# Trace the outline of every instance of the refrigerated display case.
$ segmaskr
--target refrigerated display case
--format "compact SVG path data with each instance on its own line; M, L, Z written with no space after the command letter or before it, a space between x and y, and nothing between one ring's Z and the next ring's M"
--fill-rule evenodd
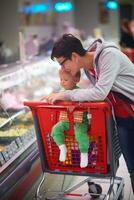
M29 109L23 105L23 101L27 99L30 100L35 100L39 99L53 91L59 90L58 77L58 64L52 61L48 58L37 58L24 64L14 64L10 65L6 68L0 69L0 199L22 199L24 195L28 189L42 172L39 158L35 132L33 126L32 116Z

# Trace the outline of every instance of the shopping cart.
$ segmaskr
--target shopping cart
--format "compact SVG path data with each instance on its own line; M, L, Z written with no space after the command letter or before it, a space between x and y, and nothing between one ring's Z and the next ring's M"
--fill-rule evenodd
M34 101L30 102L25 102L24 104L30 107L33 115L37 138L42 167L44 175L42 180L37 189L36 197L39 199L39 194L40 188L45 178L45 173L58 174L72 175L83 176L89 176L84 180L66 190L61 191L57 194L51 198L46 196L43 198L47 199L75 199L71 196L77 196L77 199L83 195L79 194L72 194L73 191L84 183L88 183L88 190L92 198L101 197L99 198L104 199L121 200L123 195L124 182L122 178L115 175L119 166L119 158L121 153L118 138L118 136L112 112L112 108L108 102L93 102L89 103L87 102L83 103L77 102L59 102L55 104L49 104L42 101L36 102ZM77 141L75 140L74 131L73 129L74 125L73 115L74 111L81 111L89 113L91 117L91 123L89 131L90 142L89 155L89 160L88 167L84 168L80 168L80 154ZM66 111L69 119L69 130L65 132L65 142L68 150L67 157L65 162L59 162L59 149L51 136L51 130L54 125L58 122L59 118L60 111ZM102 190L101 186L91 181L98 179L100 183L106 182L109 186L107 191L105 194L101 194ZM92 190L94 184L96 191Z
M124 49L123 48L122 52L127 55L130 60L134 63L134 49L133 48L131 49L126 49L128 48Z

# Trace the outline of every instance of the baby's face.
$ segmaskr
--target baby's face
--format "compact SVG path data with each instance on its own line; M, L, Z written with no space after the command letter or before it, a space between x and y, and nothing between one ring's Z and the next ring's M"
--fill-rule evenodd
M76 85L76 79L72 76L67 74L63 74L61 75L60 76L60 83L63 88L67 90L69 90L73 89Z

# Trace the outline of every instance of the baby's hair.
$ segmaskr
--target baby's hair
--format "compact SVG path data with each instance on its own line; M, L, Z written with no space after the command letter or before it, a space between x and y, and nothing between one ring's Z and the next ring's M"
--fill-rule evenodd
M59 75L67 74L71 76L72 76L70 72L69 71L65 71L67 70L61 68L59 71ZM79 70L74 77L80 79L81 73Z

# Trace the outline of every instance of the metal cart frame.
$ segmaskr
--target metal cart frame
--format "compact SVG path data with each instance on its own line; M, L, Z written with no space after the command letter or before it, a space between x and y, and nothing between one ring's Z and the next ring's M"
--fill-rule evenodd
M99 179L99 182L103 183L105 182L109 184L109 188L106 194L96 194L105 200L110 200L112 194L112 200L121 200L123 192L124 186L124 182L123 178L115 176L119 165L119 159L121 152L119 144L118 135L113 117L111 105L107 102L93 102L89 103L67 102L60 102L54 105L43 102L25 102L24 104L30 107L33 115L34 123L36 131L37 139L39 150L41 161L42 169L44 174L36 192L36 199L41 199L40 193L40 189L45 179L45 173L70 175L89 176L89 177L66 190L61 189L61 191L56 195L50 198L49 199L46 195L45 199L47 200L58 199L56 200L63 199L70 199L69 194L77 188L86 183L90 183L92 180ZM49 121L54 120L54 115L59 116L53 112L60 110L65 110L68 114L70 122L70 130L72 130L74 123L72 120L72 115L75 110L83 110L89 112L91 111L92 115L97 112L97 113L101 112L103 119L102 121L105 125L104 143L105 149L105 153L106 161L104 158L104 162L107 169L102 170L92 169L78 170L70 170L66 169L66 168L62 170L62 166L59 165L59 169L51 167L51 163L49 163L47 156L48 152L45 148L44 141L44 137L42 134L43 129L42 128L43 121L42 121L45 111ZM93 198L94 194L90 193ZM97 121L97 114L95 119ZM52 116L49 118L49 114ZM95 123L101 123L96 121ZM99 118L99 113L98 116Z

